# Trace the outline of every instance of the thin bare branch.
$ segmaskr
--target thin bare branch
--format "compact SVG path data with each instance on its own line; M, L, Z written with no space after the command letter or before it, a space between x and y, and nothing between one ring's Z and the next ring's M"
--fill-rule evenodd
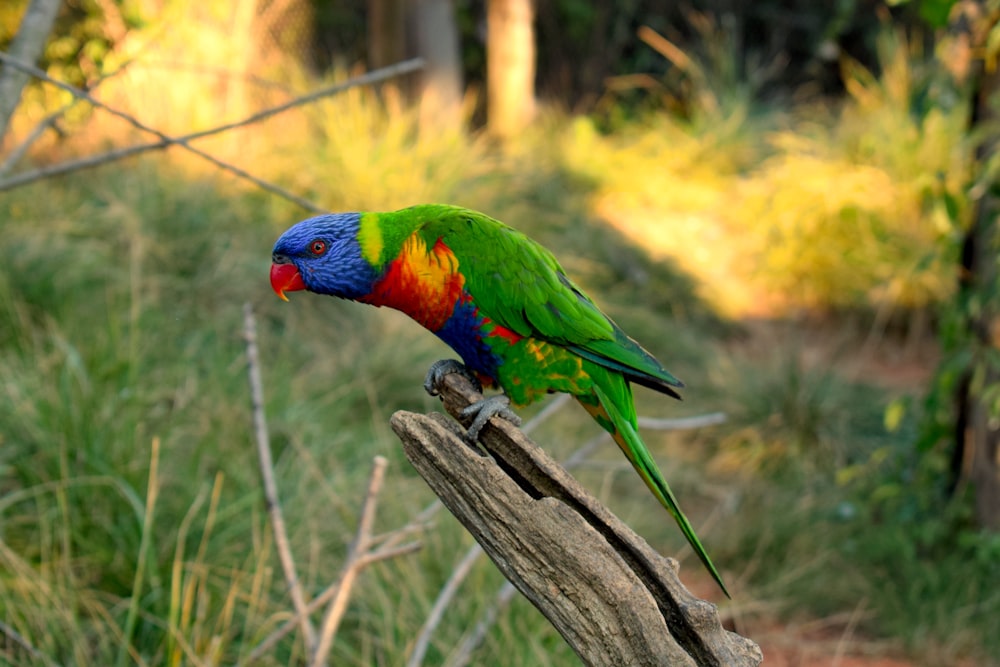
M64 174L96 167L112 162L153 150L164 149L177 142L170 140L162 140L155 142L131 146L112 150L96 155L60 163L17 174L0 182L0 192L10 190L37 181Z
M655 430L690 430L724 423L727 419L725 413L718 412L701 415L681 418L668 418L638 417L638 424L641 428L645 428Z
M10 46L11 53L18 58L28 62L35 62L41 55L55 19L62 4L61 0L32 0L25 11L16 36ZM22 90L28 81L28 75L19 68L5 68L0 73L0 141L4 137L11 118L20 100Z
M403 536L410 534L414 531L415 521L410 524L381 537L384 541L383 545L376 550L365 555L357 561L357 567L361 568L380 561L412 553L420 549L422 545L418 542L412 542L396 546ZM299 621L299 617L296 613L293 618L286 621L263 640L249 653L245 659L238 663L238 667L244 667L259 659L279 641L290 633ZM340 591L343 581L343 569L341 577L325 589L310 602L305 611L310 615L334 598Z
M385 560L413 553L421 549L423 545L418 540L394 547L385 549L381 549L362 555L358 560L359 567L366 566Z
M423 532L427 527L429 522L421 520L420 515L418 517L404 526L393 530L389 532L375 535L371 538L371 547L379 547L375 550L379 552L384 550L391 549L401 542L403 538L415 533Z
M315 212L323 212L320 207L274 184L259 178L240 168L223 161L200 149L189 145L188 140L171 137L154 128L147 125L130 115L102 102L80 89L50 77L43 71L0 52L0 62L18 68L87 102L125 121L136 128L157 136L164 145L177 145L221 169L253 183L259 187L289 200L308 210ZM0 189L4 186L0 182Z
M469 549L453 570L451 575L439 594L427 618L418 635L411 654L406 664L407 667L418 667L422 665L426 652L430 645L431 637L443 618L445 610L449 606L476 562L484 552L481 546L477 543Z
M638 37L670 61L675 66L679 69L690 74L695 68L690 58L685 54L683 50L649 27L644 25L639 28L637 32Z
M0 166L0 176L7 174L24 156L33 144L39 139L46 129L50 127L69 110L82 101L75 96L72 100L59 109L43 118L20 144L14 148ZM112 71L105 74L95 81L88 89L91 93L103 83L125 71L135 60L128 60Z
M545 404L545 407L523 425L521 429L525 434L530 434L537 428L550 419L555 413L559 411L572 400L572 396L568 394L560 394Z
M233 123L178 137L171 137L145 125L136 119L104 104L77 88L51 78L45 72L0 52L0 61L27 72L125 120L135 127L158 136L159 141L124 148L19 174L0 182L0 192L42 179L83 169L94 167L141 153L177 145L203 158L222 169L247 180L312 212L324 212L322 208L273 184L258 178L239 168L220 160L190 145L190 141L258 122L285 111L340 92L350 88L373 83L414 71L422 67L424 63L419 59L412 59L353 78L345 82L319 90L286 103L265 110Z
M366 496L360 515L355 540L351 548L338 591L330 603L322 624L318 640L312 652L311 666L318 667L325 665L338 627L346 608L354 582L362 569L358 562L367 553L371 540L378 495L382 488L387 460L381 456L375 456Z
M244 303L244 325L253 416L257 448L265 498L279 557L295 612L307 647L315 646L315 630L311 624L301 583L298 578L285 526L275 479L265 414L262 383L257 344L256 324L251 303Z
M488 632L497 621L500 613L508 606L518 593L517 589L510 581L506 581L499 589L492 605L485 610L481 618L470 635L465 638L453 656L449 658L446 667L464 667L469 664L475 651L485 639Z
M22 142L12 150L0 166L0 176L9 172L23 157L34 142L68 110L76 103L72 102L43 118Z
M289 634L300 622L301 616L295 612L293 617L285 622L263 640L241 661L237 663L237 667L245 667L255 662L261 658L279 641ZM335 596L339 591L341 579L332 584L308 604L305 610L306 615L310 615L321 608L324 604Z
M0 620L0 633L33 657L34 659L38 660L51 667L57 667L58 663L51 659L36 648L26 639L12 627Z

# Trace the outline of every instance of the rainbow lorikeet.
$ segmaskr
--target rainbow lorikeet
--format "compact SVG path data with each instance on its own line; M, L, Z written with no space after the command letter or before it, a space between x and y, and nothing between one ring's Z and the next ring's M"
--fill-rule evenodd
M299 222L284 232L274 245L270 275L272 287L283 300L287 291L304 290L400 310L437 335L463 359L465 372L485 386L499 387L503 393L469 406L476 417L470 429L471 439L493 414L517 421L507 404L526 405L550 392L565 392L574 396L590 414L611 435L657 499L674 518L697 555L723 591L729 595L719 575L639 435L630 381L677 398L681 383L652 356L600 311L590 298L568 278L552 254L527 236L479 212L447 205L422 205L385 213L346 213L322 215ZM432 394L438 377L463 367L457 362L440 362L431 368L425 385Z

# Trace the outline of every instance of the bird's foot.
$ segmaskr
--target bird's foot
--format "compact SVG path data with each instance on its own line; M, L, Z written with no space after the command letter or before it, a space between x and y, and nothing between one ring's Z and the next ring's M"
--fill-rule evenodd
M424 384L425 390L432 396L439 395L438 385L442 382L445 376L452 373L457 373L469 379L478 392L482 393L482 385L480 381L465 365L458 361L453 359L442 359L431 365L425 377Z
M516 426L520 426L522 420L510 407L510 399L504 395L496 395L484 398L468 406L462 410L461 416L472 419L465 436L467 442L474 445L477 441L480 432L491 417L497 416L510 422ZM468 379L473 385L477 392L482 392L482 385L478 377L459 361L452 359L444 359L434 363L427 372L424 383L425 390L432 396L439 395L438 387L446 375L453 373L458 373Z
M471 444L475 444L482 429L492 417L497 416L510 422L515 426L521 426L521 419L510 407L510 399L505 395L500 394L482 399L468 406L462 410L462 415L466 417L472 417L472 421L466 432L466 441Z

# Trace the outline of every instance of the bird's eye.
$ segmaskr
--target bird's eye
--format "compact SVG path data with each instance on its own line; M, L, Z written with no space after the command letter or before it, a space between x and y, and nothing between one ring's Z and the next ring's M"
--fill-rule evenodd
M309 250L311 254L315 256L319 256L325 253L327 249L327 245L326 242L320 239L317 239L312 241L309 245Z

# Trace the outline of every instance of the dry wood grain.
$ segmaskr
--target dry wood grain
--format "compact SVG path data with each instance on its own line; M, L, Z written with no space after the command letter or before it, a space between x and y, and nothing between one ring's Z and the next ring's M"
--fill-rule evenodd
M587 665L661 665L742 666L759 665L763 657L754 642L723 629L715 605L692 596L679 580L677 561L660 555L586 491L568 473L512 424L494 418L479 437L489 457L465 444L459 427L441 414L422 415L400 411L392 416L392 426L403 442L407 457L443 502L479 542L500 570L549 620ZM445 407L453 416L481 397L466 379L454 374L446 377L440 388Z

